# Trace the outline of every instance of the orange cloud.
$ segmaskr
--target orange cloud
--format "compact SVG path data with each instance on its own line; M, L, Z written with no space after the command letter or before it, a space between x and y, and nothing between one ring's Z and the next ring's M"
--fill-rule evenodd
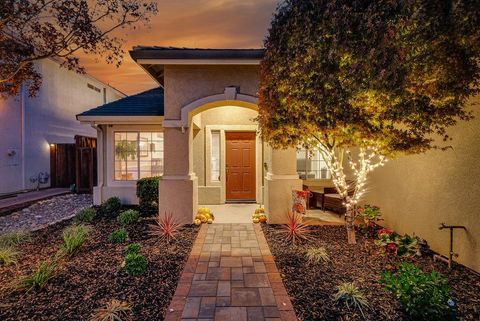
M162 0L158 2L159 14L153 18L148 27L141 26L137 29L128 31L122 30L121 36L125 41L124 50L128 52L134 45L147 45L216 48L257 48L261 47L273 13L277 4L277 0ZM121 67L117 69L111 65L107 65L102 58L80 55L81 61L91 75L111 85L128 94L133 94L157 86L157 85L127 54Z

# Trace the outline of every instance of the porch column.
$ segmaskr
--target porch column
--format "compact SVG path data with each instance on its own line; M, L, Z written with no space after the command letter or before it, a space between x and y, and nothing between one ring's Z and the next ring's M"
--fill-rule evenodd
M172 213L181 224L192 224L194 212L198 205L198 187L197 178L193 172L192 141L192 132L190 128L172 127L164 127L164 173L159 186L159 210L162 215L165 213Z
M267 154L269 149L270 158L266 157L267 163L267 172L265 180L265 212L267 213L269 223L276 224L286 223L287 213L292 209L292 190L302 190L302 181L297 174L296 155L296 149L292 148L285 150L275 150L267 147Z

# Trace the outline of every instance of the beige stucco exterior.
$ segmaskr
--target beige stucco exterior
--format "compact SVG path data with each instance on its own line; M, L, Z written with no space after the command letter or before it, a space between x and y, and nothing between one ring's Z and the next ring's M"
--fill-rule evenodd
M112 120L96 118L92 123L96 124L98 135L98 185L94 189L94 203L99 204L111 196L119 196L124 204L138 204L136 193L136 181L115 181L114 176L114 132L119 131L162 131L164 136L164 170L159 189L159 213L173 213L181 223L191 223L199 204L222 204L226 202L225 152L225 133L235 131L245 131L256 132L255 153L255 200L259 205L264 204L271 223L285 222L286 213L291 206L291 189L301 189L302 184L296 172L296 163L295 150L281 151L273 150L263 143L258 133L258 126L254 118L258 115L256 92L258 84L258 66L239 66L235 65L223 66L169 66L165 67L164 81L165 105L165 116L161 118L144 118L135 120L117 118ZM211 165L212 131L220 134L220 180L211 180Z
M129 121L118 119L113 122L98 122L99 154L98 161L99 181L94 193L96 205L110 196L120 196L125 203L136 204L135 182L118 182L113 179L113 133L117 130L137 130L160 131L164 132L164 171L159 190L159 213L173 213L181 223L191 223L199 204L225 204L225 133L229 131L259 131L254 119L257 115L258 65L164 65L165 115L161 118L148 118ZM480 271L480 243L478 211L480 207L480 166L477 161L480 154L480 113L476 111L476 119L467 123L460 123L450 130L453 148L445 151L434 150L422 155L398 157L372 173L365 202L380 205L385 220L381 223L401 233L415 234L427 240L434 251L448 256L449 233L438 229L440 223L466 226L466 231L459 230L455 232L455 251L459 254L458 261L476 270ZM284 223L292 202L291 191L302 189L302 183L313 188L318 187L333 186L330 180L301 181L297 173L297 163L295 150L274 150L264 143L257 133L256 142L256 203L264 205L270 223ZM210 173L211 137L212 130L220 133L220 148L221 160L219 181L212 181Z
M445 151L433 150L421 155L399 157L388 163L385 167L375 170L372 174L369 186L369 192L366 201L380 206L385 219L384 224L401 233L415 234L427 240L432 249L444 255L449 255L449 230L438 230L439 224L443 222L449 225L464 225L468 230L456 230L454 234L454 251L459 254L457 261L480 272L480 127L480 113L477 109L475 113L476 118L469 122L461 122L455 127L448 130L454 141L448 142L453 148ZM480 102L480 98L476 97L473 101Z
M199 203L210 204L225 202L225 181L215 182L210 181L208 157L210 149L208 133L214 130L220 131L222 146L224 145L226 131L257 131L257 126L253 120L256 115L256 93L258 86L258 66L165 66L165 119L164 123L165 137L164 155L165 159L164 177L160 183L160 212L174 212L178 219L185 223L191 222ZM265 200L269 218L272 223L284 221L286 211L291 205L291 188L300 189L301 183L296 172L295 150L273 151L265 146L257 135L256 146L256 201L260 203ZM270 161L271 166L264 172L262 162ZM223 147L221 173L225 170ZM283 156L276 156L277 152Z

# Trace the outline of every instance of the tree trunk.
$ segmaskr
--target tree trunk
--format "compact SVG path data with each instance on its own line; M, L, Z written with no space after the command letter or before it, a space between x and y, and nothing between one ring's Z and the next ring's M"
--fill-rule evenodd
M347 210L346 215L345 213L347 235L348 243L349 244L356 244L355 225L354 227L355 212L353 208Z

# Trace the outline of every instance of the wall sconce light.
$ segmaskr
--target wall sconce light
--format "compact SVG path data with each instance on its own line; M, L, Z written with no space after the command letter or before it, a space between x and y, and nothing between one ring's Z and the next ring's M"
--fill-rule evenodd
M55 147L55 144L50 144L50 147Z

